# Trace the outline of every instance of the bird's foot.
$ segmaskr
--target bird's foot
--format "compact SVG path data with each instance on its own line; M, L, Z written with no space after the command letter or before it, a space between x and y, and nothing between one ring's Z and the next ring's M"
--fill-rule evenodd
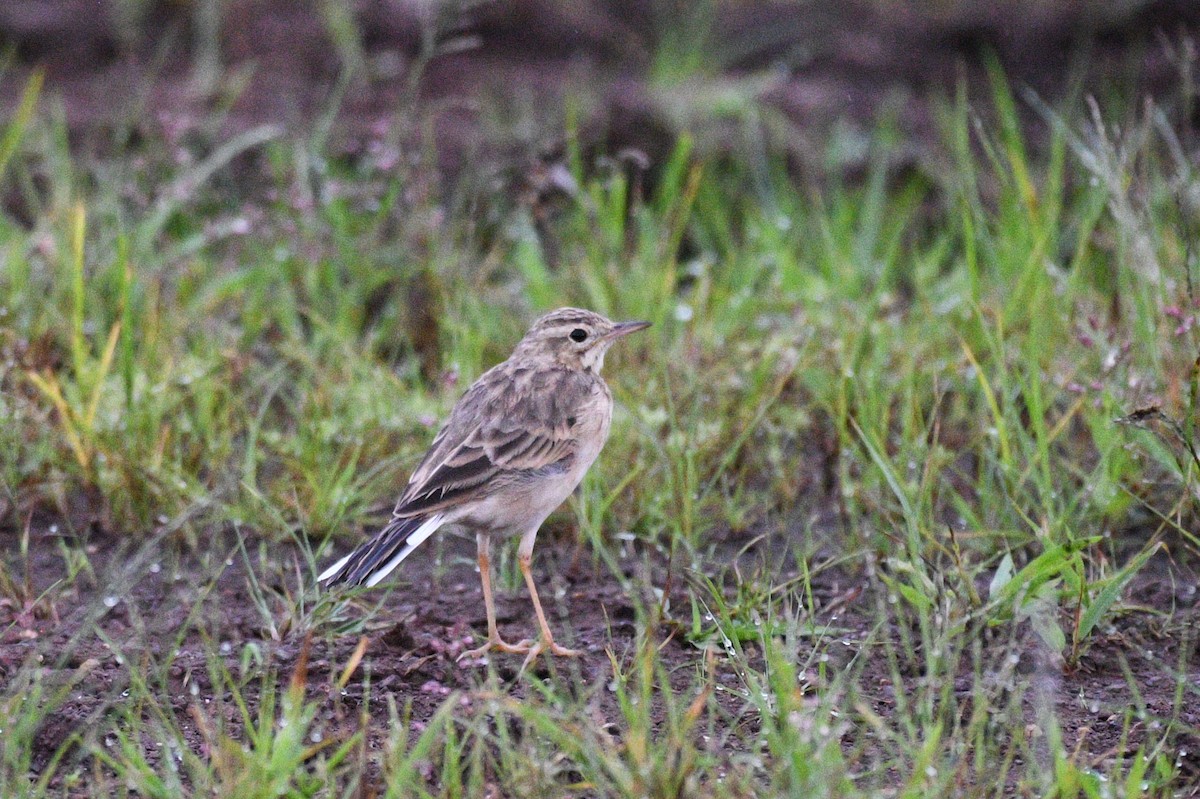
M547 652L553 655L563 657L578 657L583 654L582 650L577 650L564 647L556 643L553 639L548 639L542 638L529 649L525 659L521 667L521 673L543 652Z
M529 639L524 639L515 644L507 643L497 635L490 638L480 647L465 651L458 656L456 663L465 659L478 659L490 651L495 650L505 653L514 654L526 654L532 651L536 645Z

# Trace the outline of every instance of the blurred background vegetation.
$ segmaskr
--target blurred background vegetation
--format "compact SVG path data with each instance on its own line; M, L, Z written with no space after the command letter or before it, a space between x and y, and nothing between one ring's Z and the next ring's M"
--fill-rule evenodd
M1187 319L1185 288L1197 197L1190 171L1197 153L1196 45L1200 6L1179 0L865 2L438 2L51 0L0 6L0 101L8 110L0 200L6 226L9 387L22 386L9 404L40 420L20 396L32 388L68 444L67 474L51 465L61 446L42 436L11 471L6 509L19 516L51 495L59 512L98 488L104 525L171 516L214 490L227 462L285 492L308 483L314 496L295 500L318 514L317 532L338 528L348 507L362 507L363 485L336 501L327 489L341 480L396 480L384 453L412 454L409 428L326 459L323 447L389 418L377 368L389 363L404 384L445 393L420 413L436 417L460 379L503 355L527 317L553 303L574 302L672 320L693 293L712 305L771 284L781 293L696 318L716 331L712 346L790 310L838 296L899 317L918 331L921 291L968 292L977 316L999 302L1002 341L1028 324L1030 305L1063 281L1095 287L1055 328L1141 324L1142 364L1164 365L1152 322L1167 310ZM211 395L191 382L165 392L197 406L186 431L167 423L174 399L147 413L139 436L104 427L120 419L114 380L130 413L142 382L211 379ZM831 490L849 474L834 475L855 409L825 396L839 431L822 433L826 472L794 484ZM318 410L285 358L314 358L306 369L361 367ZM1148 376L1122 387L1118 404L1127 410L1184 396ZM1061 388L1113 384L1063 367L1053 377ZM309 450L287 437L295 415L317 436ZM248 398L293 390L303 410ZM282 435L283 460L244 448ZM71 390L45 377L67 365L76 370ZM818 395L832 375L800 384ZM1131 287L1164 294L1131 301ZM337 462L340 478L311 469ZM366 360L336 360L339 346ZM881 406L880 433L894 423ZM1043 271L1043 257L1066 271Z
M426 147L444 171L455 173L482 154L511 167L546 158L560 145L567 117L585 145L613 156L634 147L659 168L681 130L695 135L701 153L760 147L787 154L808 169L862 167L866 140L882 117L891 119L912 163L930 165L938 125L931 101L953 95L960 78L978 86L990 54L1017 86L1028 87L1050 102L1090 92L1113 117L1139 98L1176 96L1183 54L1170 45L1200 25L1200 11L1187 0L922 0L859 0L843 3L638 0L474 2L203 0L39 0L0 7L0 42L9 47L9 68L44 67L52 96L60 96L71 133L94 145L129 144L131 135L213 135L214 124L235 131L264 121L291 126L325 119L346 153L360 152L382 137ZM9 78L2 86L11 103L22 82Z

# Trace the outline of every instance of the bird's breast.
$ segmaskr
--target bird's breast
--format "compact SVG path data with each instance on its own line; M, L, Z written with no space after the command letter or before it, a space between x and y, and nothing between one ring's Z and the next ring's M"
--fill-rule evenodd
M599 381L584 395L584 399L572 411L570 430L575 442L574 452L562 469L546 469L516 479L474 506L457 521L464 526L498 535L518 535L540 525L544 519L564 502L579 484L602 450L611 426L612 400L606 385Z

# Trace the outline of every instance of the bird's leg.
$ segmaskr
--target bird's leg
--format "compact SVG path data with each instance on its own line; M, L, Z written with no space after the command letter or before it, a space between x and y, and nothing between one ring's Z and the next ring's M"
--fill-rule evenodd
M521 670L527 667L542 651L548 651L554 655L572 657L582 655L581 651L563 647L555 642L546 620L531 570L532 551L536 539L537 527L522 537L518 551L518 563L528 588L537 617L542 637L529 651Z
M488 634L487 640L481 647L463 652L458 659L469 658L478 658L493 648L507 653L524 654L530 652L534 646L533 641L523 640L516 644L509 644L501 638L497 628L495 609L491 580L490 554L491 548L490 535L480 532L477 536L477 561L479 567L487 620Z

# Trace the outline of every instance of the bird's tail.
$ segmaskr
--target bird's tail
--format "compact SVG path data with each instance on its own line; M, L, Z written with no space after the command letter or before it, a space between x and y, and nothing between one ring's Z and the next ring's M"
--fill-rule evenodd
M346 584L374 586L388 575L418 546L437 530L443 523L443 515L439 513L428 516L420 516L409 518L395 518L369 541L360 546L322 572L318 580L329 585Z

